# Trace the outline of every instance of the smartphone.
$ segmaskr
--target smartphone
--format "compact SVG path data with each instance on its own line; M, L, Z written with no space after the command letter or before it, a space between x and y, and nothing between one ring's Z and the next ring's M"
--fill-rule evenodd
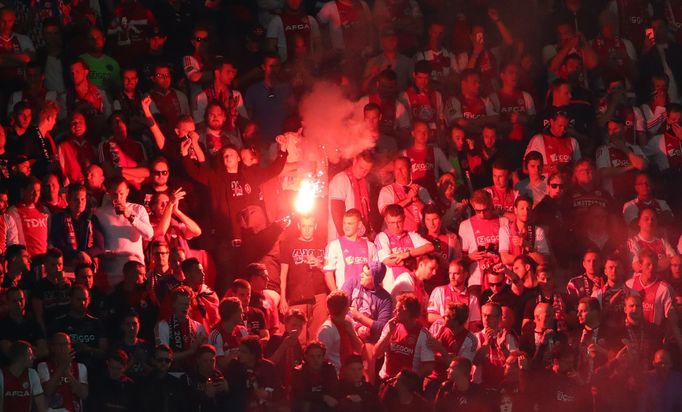
M655 38L654 29L652 28L646 28L645 31L646 38L650 40L651 42L655 42Z

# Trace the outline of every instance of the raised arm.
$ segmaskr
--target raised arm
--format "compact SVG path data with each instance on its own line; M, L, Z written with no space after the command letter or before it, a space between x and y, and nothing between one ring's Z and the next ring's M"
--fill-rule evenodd
M151 112L150 108L152 101L151 97L147 95L143 98L141 102L143 113L149 125L149 129L156 144L159 150L164 150L166 140L165 136L156 122Z

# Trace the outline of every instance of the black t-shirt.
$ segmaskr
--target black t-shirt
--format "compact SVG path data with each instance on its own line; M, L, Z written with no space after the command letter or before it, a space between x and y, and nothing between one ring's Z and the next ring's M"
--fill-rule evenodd
M73 347L76 351L76 360L85 364L89 370L93 363L93 357L89 353L78 349L84 345L93 348L98 348L100 339L106 338L105 328L99 319L87 314L82 318L74 318L69 314L58 317L49 329L50 335L60 331L66 333L70 336Z
M314 238L310 241L304 241L299 238L292 238L282 242L280 249L280 259L283 264L289 264L287 279L287 300L290 305L295 304L310 303L314 302L315 295L321 294L325 294L327 291L322 270L316 268L311 269L308 263L308 257L313 256L320 260L324 255L325 244L320 238Z
M46 327L52 323L59 316L65 315L68 310L70 303L70 287L68 284L56 285L47 278L41 278L36 284L33 290L33 296L41 300L43 304L43 316Z

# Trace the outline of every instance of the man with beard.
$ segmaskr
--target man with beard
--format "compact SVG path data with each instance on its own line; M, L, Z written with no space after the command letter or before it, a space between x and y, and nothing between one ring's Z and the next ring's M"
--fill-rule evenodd
M242 133L236 124L238 115L234 107L226 107L216 101L212 101L207 104L202 123L203 125L199 130L199 142L204 145L207 156L210 160L214 160L217 154L223 146L232 145L239 149L243 149L244 143L242 137Z
M245 120L248 116L241 93L233 88L233 82L237 75L236 65L231 61L221 56L217 56L213 66L213 82L211 86L205 89L195 96L194 103L193 116L196 123L201 124L204 120L208 104L213 103L220 103L228 113L234 111Z

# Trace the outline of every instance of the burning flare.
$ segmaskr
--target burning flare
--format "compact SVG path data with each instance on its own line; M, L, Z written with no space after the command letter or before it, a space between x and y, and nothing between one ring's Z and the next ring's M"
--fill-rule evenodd
M315 199L319 191L319 184L309 179L303 179L301 183L299 190L294 203L295 212L300 215L305 215L309 214L313 211L315 204Z

